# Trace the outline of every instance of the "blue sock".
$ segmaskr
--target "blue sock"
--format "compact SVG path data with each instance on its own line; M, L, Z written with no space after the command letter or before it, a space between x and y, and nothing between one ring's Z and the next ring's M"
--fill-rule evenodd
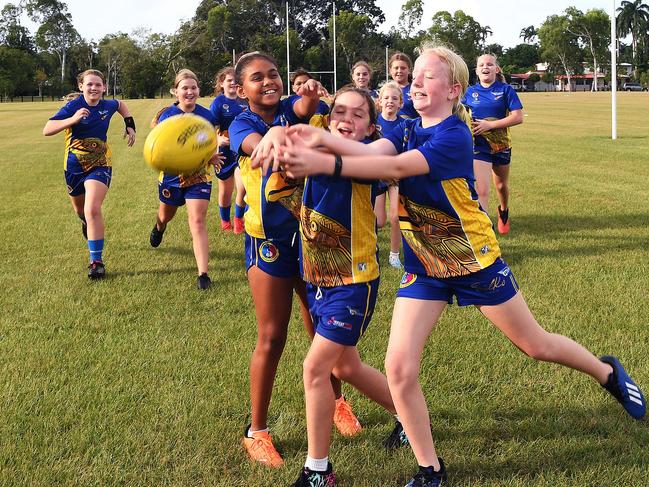
M220 206L219 207L220 217L222 221L230 221L230 218L231 206L224 207Z
M98 240L88 240L88 246L90 253L90 262L97 261L102 261L102 254L104 246L104 239L100 239Z
M235 217L238 218L244 218L245 206L240 206L237 204L235 204Z

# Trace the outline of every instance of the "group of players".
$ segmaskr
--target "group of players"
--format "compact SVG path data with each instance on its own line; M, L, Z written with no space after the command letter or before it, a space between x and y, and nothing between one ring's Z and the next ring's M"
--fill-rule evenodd
M370 90L371 68L361 61L352 68L353 83L337 91L329 107L320 101L327 91L304 70L292 75L293 96L282 99L283 83L275 60L260 52L247 53L219 80L225 98L212 104L217 115L195 103L199 96L198 81L192 71L182 70L173 84L177 102L159 114L158 121L177 113L195 113L223 131L222 152L212 159L223 181L219 188L222 228L227 231L232 184L228 181L237 166L246 196L244 222L236 223L244 211L243 201L237 200L234 230L244 230L246 268L257 319L257 342L250 363L251 424L244 429L243 443L250 458L275 468L284 464L269 433L268 414L275 375L286 340L294 293L299 299L303 321L312 341L303 365L308 444L307 459L294 486L337 485L329 454L333 424L345 435L359 434L361 426L341 392L341 382L347 382L395 416L395 427L384 444L388 448L410 445L420 467L406 486L440 486L446 482L446 467L435 451L427 406L418 379L424 345L447 304L473 305L524 353L538 360L558 363L586 373L611 393L634 419L645 416L645 399L615 356L598 358L569 338L544 331L531 314L508 265L502 260L487 206L488 188L493 174L499 201L497 227L501 234L509 231L507 183L511 144L507 128L522 121L522 106L512 88L499 79L500 72L495 55L486 54L477 58L477 84L468 88L469 73L465 60L447 48L424 43L413 66L407 55L396 52L389 61L392 78L378 93ZM125 118L129 146L134 143L135 125L124 102L104 100L102 73L87 70L78 79L83 96L63 107L44 127L45 136L66 130L66 179L73 205L82 222L91 255L90 278L103 276L101 203L110 182L110 152L105 143L108 120L116 110ZM385 362L386 375L361 361L356 345L368 327L375 305L380 274L377 253L377 224L386 222L385 200L377 205L377 196L388 191L392 229L401 228L391 242L390 264L401 267L398 245L402 244L405 270L395 303ZM199 274L199 288L208 288L205 218L211 188L206 168L192 175L160 176L160 206L150 244L159 246L167 224L179 206L186 202ZM226 123L222 110L242 110Z

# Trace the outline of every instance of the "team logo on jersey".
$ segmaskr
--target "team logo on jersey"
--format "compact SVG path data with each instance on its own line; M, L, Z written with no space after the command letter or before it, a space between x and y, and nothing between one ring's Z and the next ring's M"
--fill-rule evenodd
M360 263L357 265L359 273L367 270L367 263L363 263L365 262L361 263Z
M472 93L472 97L475 99L476 99L480 96L479 95L477 92L473 92L475 93Z
M352 326L351 324L342 322L338 320L336 320L336 318L332 316L328 319L327 324L331 326L333 326L347 330L352 330Z
M260 245L259 250L262 260L268 263L271 263L275 261L279 258L279 251L273 243L269 241L265 241Z
M417 279L417 275L411 273L405 272L401 280L400 287L400 288L404 288L409 286L413 284Z
M487 254L490 250L489 246L485 245L480 249L480 253L483 255Z
M505 277L509 276L509 275L511 271L509 267L506 267L497 272Z
M165 188L162 191L162 195L166 198L171 198L171 193L169 189Z
M101 120L105 120L108 114L108 110L100 110L98 112L100 116Z
M223 104L222 107L225 111L229 111L229 107L230 108L228 104Z
M353 316L360 315L360 314L356 309L349 306L347 306L347 309L350 315Z

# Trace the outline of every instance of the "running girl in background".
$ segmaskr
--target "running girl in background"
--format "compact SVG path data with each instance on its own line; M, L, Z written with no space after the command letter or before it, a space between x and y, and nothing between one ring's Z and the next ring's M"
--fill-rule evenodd
M188 223L192 237L194 254L198 269L197 287L203 291L210 287L211 281L208 274L209 244L206 226L206 220L211 192L212 183L208 165L191 174L172 175L161 172L159 176L158 189L160 203L156 220L150 235L150 243L155 249L161 244L167 225L174 217L179 207L187 204ZM194 73L187 69L182 69L176 76L171 92L178 99L175 103L160 112L153 121L154 126L172 116L190 113L202 117L214 126L217 122L211 111L196 103L200 96L198 79ZM220 168L220 157L217 152L209 162Z
M317 174L337 174L345 177L396 179L400 180L400 203L401 227L404 239L405 272L395 303L386 360L386 370L392 398L419 465L419 470L406 486L440 486L446 479L445 467L435 450L425 398L418 380L424 346L443 311L455 295L459 306L474 305L522 352L535 359L557 363L588 374L613 395L634 419L645 417L646 405L642 393L615 357L607 356L598 359L579 344L564 336L545 331L535 320L526 303L510 268L501 258L498 244L488 216L478 202L474 188L472 135L469 127L470 119L460 101L468 83L468 68L460 56L447 49L425 44L415 65L412 89L414 104L422 118L404 121L386 137L367 145L336 137L323 131L307 126L292 127L287 131L289 144L282 150L280 160L289 176L302 177ZM345 157L337 157L307 148L321 146Z
M294 290L300 299L303 320L308 329L313 327L308 310L305 285L300 276L299 261L298 222L303 186L299 181L287 177L283 171L265 173L259 168L251 167L251 155L259 153L272 158L276 157L275 149L283 140L285 126L301 122L307 123L316 112L320 95L326 94L319 82L311 79L305 81L297 90L297 96L281 100L283 85L275 59L258 51L242 55L235 67L235 77L240 96L249 102L249 110L238 115L232 123L229 131L231 147L240 156L239 164L246 191L247 210L245 214L245 245L247 277L254 303L257 322L257 341L250 363L250 393L252 413L251 424L245 428L243 443L251 460L273 467L283 466L283 461L272 441L268 426L268 413L277 367L285 346Z
M320 100L317 106L316 112L309 121L309 124L317 127L326 128L328 127L329 106L325 101ZM293 94L288 98L294 98L298 97L297 92L304 83L313 78L309 72L302 68L299 68L290 75L291 87Z
M402 119L398 116L398 112L403 105L403 95L398 83L391 81L383 85L379 93L378 100L380 111L378 118L381 136L386 136L399 124ZM399 226L399 220L398 207L399 203L398 182L395 181L388 184L387 194L389 198L390 234L390 244L389 263L392 267L400 269L402 267L399 255L401 244L401 234ZM385 224L386 218L386 193L381 193L376 199L375 211L378 226L381 227Z
M48 136L65 131L65 146L64 173L71 202L74 210L82 222L82 233L87 240L90 258L87 276L91 279L102 279L105 275L105 268L102 254L104 246L105 227L101 208L112 178L112 154L107 142L107 132L111 118L116 111L124 118L126 127L124 135L130 148L135 142L135 123L124 101L102 99L106 89L105 78L100 71L89 69L79 74L76 79L82 95L70 101L48 121L43 129L43 135Z
M478 198L483 209L488 212L490 181L492 175L499 202L497 227L500 234L508 234L510 229L509 210L509 180L511 153L511 137L509 127L523 123L522 105L514 89L504 81L496 56L492 54L483 54L477 58L476 72L479 82L469 87L461 102L471 109L473 121L472 126L474 137L474 168Z
M314 176L306 179L300 215L302 275L307 284L309 305L315 328L315 336L303 365L308 437L308 454L303 470L293 487L324 486L335 486L335 475L328 459L335 408L335 396L330 380L332 374L347 382L392 413L396 413L390 394L386 377L377 370L362 362L356 346L370 322L376 301L379 282L379 267L377 251L377 236L373 208L379 181L344 178L334 172L333 176ZM348 86L338 91L332 103L329 126L332 136L367 143L379 137L376 131L377 114L375 104L367 90ZM393 447L401 446L401 426L398 422L386 445Z
M218 202L222 231L228 231L233 230L236 235L244 232L245 191L238 167L238 156L230 147L228 130L231 123L237 115L247 109L247 103L237 96L237 87L234 77L234 68L229 66L220 70L215 77L215 91L216 97L210 106L210 111L214 114L219 134L219 152L225 156L222 166L216 174L218 182ZM233 190L236 184L234 229L230 220L231 203Z
M403 97L403 105L399 112L399 116L403 118L415 118L419 117L418 112L414 109L413 102L410 95L410 76L412 69L412 62L409 56L401 52L395 52L390 58L388 63L390 75L394 81L398 84L402 91Z
M353 66L351 70L351 75L352 81L355 87L369 91L371 97L375 100L380 96L377 91L370 88L370 84L373 72L369 64L364 61L358 61Z

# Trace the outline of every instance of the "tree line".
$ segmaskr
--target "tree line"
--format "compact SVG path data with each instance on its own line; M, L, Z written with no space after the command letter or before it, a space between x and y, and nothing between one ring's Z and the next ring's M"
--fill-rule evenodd
M286 69L286 3L291 11L288 22L291 68L303 67L311 71L331 71L333 63L333 23L332 0L322 0L315 9L311 0L202 0L191 19L180 23L176 32L170 35L145 30L108 34L99 40L83 39L74 26L67 5L62 0L23 0L5 5L0 14L0 95L7 97L23 95L60 95L76 88L75 74L87 68L100 69L107 77L109 94L129 98L150 98L167 91L177 70L185 66L194 70L201 80L206 95L216 72L233 61L232 54L261 49L276 58L283 73ZM544 81L551 82L555 75L573 75L582 73L585 66L607 72L609 66L610 22L608 14L601 9L581 10L571 6L559 14L548 16L541 25L523 27L520 31L521 43L511 48L487 42L492 30L461 10L454 12L440 11L433 14L431 28L422 29L424 0L409 0L402 6L397 25L385 34L378 29L386 15L376 4L376 0L336 0L336 21L338 85L351 81L348 67L362 58L374 68L375 84L385 76L385 49L402 51L412 56L416 47L424 39L431 38L452 46L471 66L480 52L496 53L505 74L534 71L537 63L546 62L549 68ZM635 80L649 84L649 7L640 0L623 0L617 12L618 37L631 40L630 44L619 43L619 61L633 63ZM38 27L34 34L20 22L24 12ZM331 78L324 75L321 79L325 85L331 85Z

